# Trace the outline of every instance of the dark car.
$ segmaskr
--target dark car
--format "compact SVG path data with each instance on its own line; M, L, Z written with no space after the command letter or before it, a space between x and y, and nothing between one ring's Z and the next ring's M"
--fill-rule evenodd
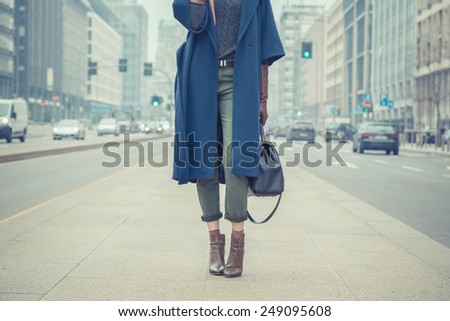
M353 126L349 124L342 123L338 123L336 124L331 124L327 126L327 127L323 129L323 135L325 138L326 142L332 140L347 141L352 139L354 134L356 133L356 128Z
M276 124L274 130L274 138L281 137L285 137L287 136L287 132L289 125L286 123L281 122Z
M312 123L310 122L296 122L289 127L286 138L287 138L287 141L299 140L308 141L309 143L313 143L315 142L315 138L316 132Z
M394 155L398 155L399 151L399 137L392 126L386 123L375 123L371 122L369 123L365 123L360 126L358 130L353 137L353 152L364 153L365 150L384 150L388 156L392 151Z

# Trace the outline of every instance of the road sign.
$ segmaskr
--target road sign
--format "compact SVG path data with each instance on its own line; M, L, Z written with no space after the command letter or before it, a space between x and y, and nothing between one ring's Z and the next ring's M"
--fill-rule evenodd
M380 96L380 106L387 106L388 100L389 98L387 93L381 93Z
M127 60L126 58L123 58L119 59L119 72L123 72L121 73L127 72Z
M392 100L388 100L387 104L388 108L392 109L393 108L395 107L395 102Z
M366 102L368 103L372 103L372 98L370 93L366 93L364 96L363 102L364 100L365 104Z
M56 94L52 95L52 101L55 102L55 103L60 101L60 96Z
M44 108L47 106L47 102L44 100L42 100L40 104L41 107Z
M334 107L331 109L331 113L334 115L337 115L338 111L336 107Z
M152 63L144 63L144 76L152 76L153 68L153 67Z

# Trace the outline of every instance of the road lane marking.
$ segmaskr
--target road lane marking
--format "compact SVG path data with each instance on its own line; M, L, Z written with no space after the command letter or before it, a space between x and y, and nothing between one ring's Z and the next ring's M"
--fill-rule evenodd
M424 170L416 168L407 166L403 166L401 167L407 170L418 172L422 172Z
M445 177L450 178L450 175L442 175Z
M347 163L347 166L350 168L354 169L358 169L360 168L356 165L351 163Z
M387 164L389 163L387 161L379 160L374 160L374 162L386 165Z
M450 166L447 166L446 169L449 170L450 170Z
M333 166L338 165L341 167L346 167L354 169L358 169L360 168L356 165L348 162L343 161L345 162L339 162L335 160L332 163Z
M364 158L357 156L349 156L354 159L362 160Z

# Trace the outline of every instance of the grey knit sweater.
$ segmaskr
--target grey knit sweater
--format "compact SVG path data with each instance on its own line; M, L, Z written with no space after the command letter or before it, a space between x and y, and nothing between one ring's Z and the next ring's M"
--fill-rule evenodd
M218 59L224 59L233 60L236 49L237 40L241 14L241 0L214 0L215 13L216 17L216 32L218 55ZM191 11L191 21L192 27L196 30L201 29L205 16L206 6L204 5L190 3Z

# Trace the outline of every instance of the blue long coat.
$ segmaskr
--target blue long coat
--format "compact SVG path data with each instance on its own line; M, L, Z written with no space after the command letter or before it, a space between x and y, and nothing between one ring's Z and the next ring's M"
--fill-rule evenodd
M216 150L214 142L218 142L218 108L217 102L218 68L215 27L209 1L206 1L206 15L201 30L192 30L189 0L174 0L173 5L174 16L188 31L186 40L177 51L177 75L175 83L175 128L174 151L173 178L180 184L192 182L199 178L206 178L214 175L214 167L209 158ZM259 129L261 62L268 61L269 65L284 56L284 50L276 26L270 0L242 0L241 18L235 55L234 76L232 136L233 142L240 144L240 148L233 148L232 173L256 178L259 174L259 156L258 151Z

